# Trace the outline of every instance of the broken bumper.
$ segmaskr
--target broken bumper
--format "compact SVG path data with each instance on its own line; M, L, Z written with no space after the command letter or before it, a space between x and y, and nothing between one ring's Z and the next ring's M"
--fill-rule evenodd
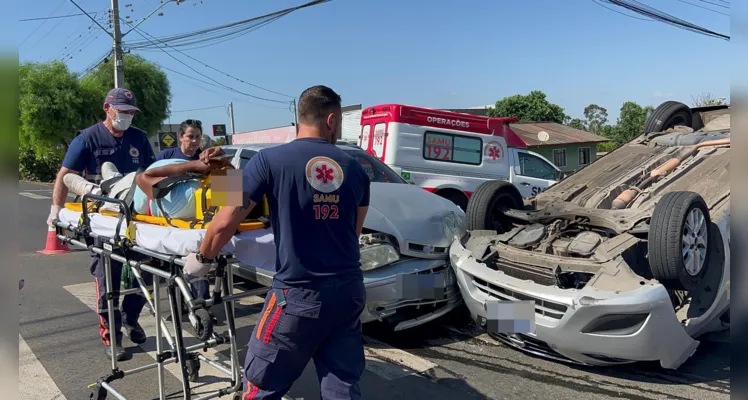
M376 320L386 321L394 325L395 331L408 329L428 322L446 314L461 303L461 298L453 270L449 266L446 260L412 259L405 259L397 263L370 271L364 272L364 281L367 292L367 305L361 317L362 324ZM402 291L402 283L398 283L398 275L427 277L432 279L420 279L422 286L417 290ZM434 282L434 292L428 286L430 282ZM419 296L417 292L426 293L425 297ZM432 292L435 296L428 296Z
M482 326L487 327L487 301L507 301L530 300L535 302L535 333L491 334L511 346L540 356L590 365L610 365L641 361L659 361L663 368L676 369L694 353L698 345L686 332L677 319L667 292L661 284L646 285L629 292L602 291L591 288L568 290L536 284L528 280L520 280L489 268L476 260L468 250L457 239L450 248L450 257L462 296L473 318Z

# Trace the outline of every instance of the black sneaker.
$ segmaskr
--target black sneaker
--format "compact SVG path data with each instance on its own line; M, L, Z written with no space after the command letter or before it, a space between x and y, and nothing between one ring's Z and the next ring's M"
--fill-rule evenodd
M147 337L145 333L143 328L137 322L133 325L123 322L123 327L128 330L128 336L132 342L138 344L142 344L146 342Z
M126 351L120 344L115 344L116 360L118 361L122 361L126 360L127 356L127 352ZM107 357L107 358L111 360L112 356L111 351L111 346L107 345L105 347L105 353Z

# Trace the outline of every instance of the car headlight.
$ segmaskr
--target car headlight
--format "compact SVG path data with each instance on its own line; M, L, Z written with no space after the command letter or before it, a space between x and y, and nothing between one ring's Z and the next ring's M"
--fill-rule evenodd
M362 271L369 271L395 262L400 259L399 254L393 246L389 244L379 244L362 248L360 251L361 259L360 259Z
M456 240L461 238L466 232L466 218L464 213L461 209L459 212L455 211L450 212L444 219L443 224L446 236L452 240Z

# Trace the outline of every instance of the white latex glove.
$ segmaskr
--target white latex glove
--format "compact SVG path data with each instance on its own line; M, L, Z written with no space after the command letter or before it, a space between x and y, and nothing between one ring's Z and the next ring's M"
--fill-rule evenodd
M188 282L194 279L204 277L209 272L211 268L214 264L204 264L199 262L196 257L196 253L190 253L185 257L183 259L185 263L183 270L185 278Z
M61 209L61 206L52 204L50 212L47 221L48 226L52 228L56 228L53 224L53 220L58 219L59 214Z

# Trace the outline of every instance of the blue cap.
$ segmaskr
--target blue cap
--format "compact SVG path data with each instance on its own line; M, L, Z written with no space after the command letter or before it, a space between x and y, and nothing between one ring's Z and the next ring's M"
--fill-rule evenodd
M109 104L119 110L125 111L130 110L139 110L136 105L137 101L134 93L128 89L120 88L117 88L110 90L105 99L105 104Z

